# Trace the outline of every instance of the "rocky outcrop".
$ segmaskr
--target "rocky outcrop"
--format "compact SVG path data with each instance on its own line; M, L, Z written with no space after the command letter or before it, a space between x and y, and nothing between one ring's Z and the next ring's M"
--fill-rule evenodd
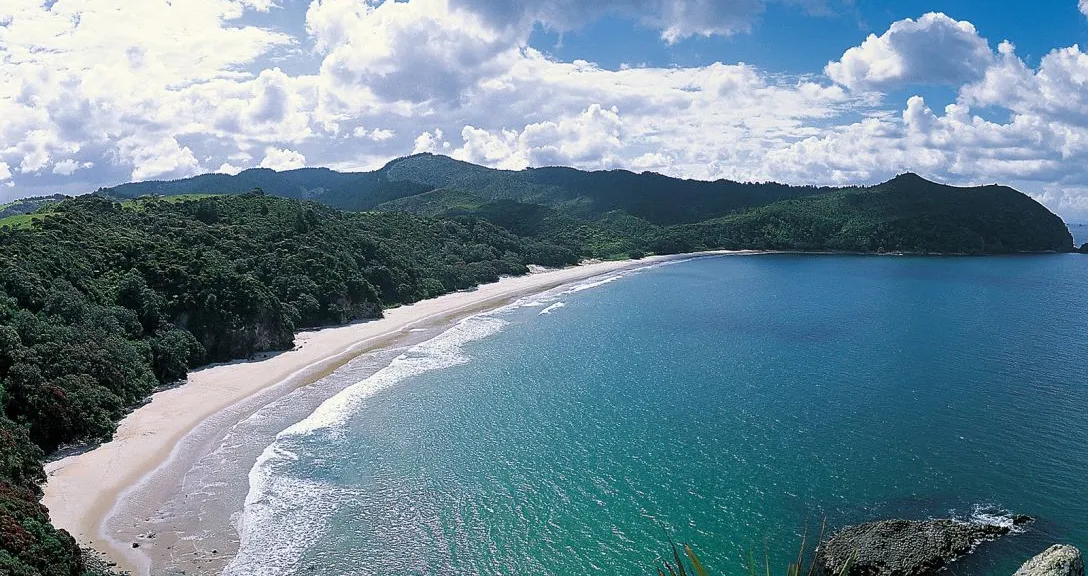
M1067 545L1055 545L1028 561L1016 572L1013 576L1085 576L1083 557L1077 548Z
M948 564L967 554L979 543L1005 535L1011 530L1008 526L971 523L953 520L931 520L923 521L885 520L846 528L834 535L819 546L815 562L825 576L839 576L848 564L847 576L922 576L934 574Z

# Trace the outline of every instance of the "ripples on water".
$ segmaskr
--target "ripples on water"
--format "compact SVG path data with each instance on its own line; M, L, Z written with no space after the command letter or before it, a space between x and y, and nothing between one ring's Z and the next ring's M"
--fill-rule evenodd
M1057 539L1088 546L1088 425L1087 312L1088 260L1075 256L955 259L769 256L704 259L650 270L588 290L567 290L491 316L475 318L398 359L390 367L331 401L281 436L253 470L243 529L243 551L227 574L500 574L645 573L665 547L665 532L694 545L716 574L738 573L742 556L767 544L777 564L786 564L806 523L836 526L888 516L929 517L1011 510L1041 518L1031 531L986 548L956 567L957 574L1011 573L1021 561Z

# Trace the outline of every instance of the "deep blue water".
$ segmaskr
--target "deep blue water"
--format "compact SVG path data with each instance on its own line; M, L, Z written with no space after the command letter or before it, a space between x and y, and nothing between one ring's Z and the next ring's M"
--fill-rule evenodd
M1010 511L1039 517L1031 530L988 545L954 567L956 574L1011 574L1021 562L1057 540L1088 547L1088 257L1074 255L986 258L934 258L771 255L709 258L648 269L590 289L561 293L474 320L414 350L382 372L337 397L278 439L251 474L252 488L243 525L243 547L231 574L575 574L580 573L651 574L656 556L667 552L666 535L693 545L714 574L741 574L743 556L767 548L779 574L796 551L805 524L816 533L823 518L830 528L886 517L970 517L982 512Z

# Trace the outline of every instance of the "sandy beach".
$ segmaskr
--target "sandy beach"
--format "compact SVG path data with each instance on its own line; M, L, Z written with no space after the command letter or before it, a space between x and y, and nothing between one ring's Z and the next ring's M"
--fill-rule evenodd
M429 338L460 319L503 306L515 299L596 276L644 266L680 257L654 257L636 261L600 262L503 279L498 282L385 311L384 319L298 334L295 349L251 361L212 366L191 373L186 384L154 394L150 402L122 419L113 440L92 450L53 461L46 466L48 477L43 500L57 526L68 530L81 544L91 546L133 574L170 573L213 573L222 568L236 534L217 534L221 546L214 551L202 550L191 542L185 543L194 549L182 558L178 539L134 540L141 530L140 522L152 520L163 500L178 491L189 469L240 420L292 392L313 383L362 354L389 347L409 344L412 336L427 332ZM244 469L237 479L236 491L245 492ZM201 438L184 442L199 427ZM171 561L172 571L162 570L167 560ZM226 517L238 510L225 510Z

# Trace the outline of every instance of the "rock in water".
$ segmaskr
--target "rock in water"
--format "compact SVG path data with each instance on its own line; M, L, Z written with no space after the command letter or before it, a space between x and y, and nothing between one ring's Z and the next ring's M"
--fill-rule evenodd
M949 520L910 521L902 520L886 520L849 527L837 533L820 545L816 557L817 566L828 576L839 576L848 561L850 567L846 573L850 576L921 576L934 574L946 565L967 554L980 542L994 539L1010 532L1008 527Z
M1085 574L1083 558L1079 550L1073 546L1065 545L1054 545L1042 553L1026 562L1013 576L1084 576Z

